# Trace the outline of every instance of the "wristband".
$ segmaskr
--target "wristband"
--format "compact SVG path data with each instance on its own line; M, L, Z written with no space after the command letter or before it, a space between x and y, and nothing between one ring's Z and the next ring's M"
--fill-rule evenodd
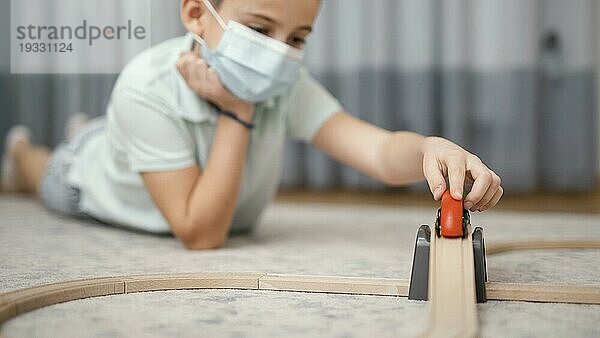
M250 130L254 129L255 125L252 123L251 123L244 121L241 119L234 113L227 111L223 111L219 109L217 111L219 115L224 115L238 122L248 129Z

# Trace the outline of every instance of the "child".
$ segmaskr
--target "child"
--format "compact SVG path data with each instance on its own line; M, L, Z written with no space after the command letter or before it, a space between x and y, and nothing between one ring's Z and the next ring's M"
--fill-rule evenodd
M75 216L94 218L107 223L158 233L171 232L189 249L209 249L223 246L230 232L251 229L277 189L281 173L283 148L286 136L309 143L336 159L392 187L426 180L436 201L448 188L455 199L462 199L464 180L473 181L472 189L465 199L465 207L473 211L483 211L496 205L503 193L499 177L474 156L453 143L437 137L425 137L409 132L391 132L369 124L344 113L340 104L301 67L302 50L320 8L320 0L182 0L181 17L189 35L167 41L142 53L125 68L115 84L106 116L88 123L52 153L29 143L29 131L23 127L14 128L7 137L3 176L5 188L36 193L49 209Z

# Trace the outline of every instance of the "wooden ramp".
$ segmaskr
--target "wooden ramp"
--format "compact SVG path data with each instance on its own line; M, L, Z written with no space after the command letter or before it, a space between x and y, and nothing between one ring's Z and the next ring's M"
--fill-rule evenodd
M429 326L422 337L478 337L478 323L475 288L475 279L473 249L471 235L464 238L451 239L442 237L438 238L433 232L431 239L429 274L429 287L430 315Z

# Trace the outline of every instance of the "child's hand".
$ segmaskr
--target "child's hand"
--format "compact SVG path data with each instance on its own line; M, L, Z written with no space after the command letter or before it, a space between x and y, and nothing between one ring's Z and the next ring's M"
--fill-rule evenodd
M474 211L484 211L496 205L503 194L500 177L491 170L476 156L466 151L457 145L447 140L436 137L427 137L423 145L423 169L424 175L434 196L435 200L439 200L446 189L445 177L449 177L450 191L453 198L460 200L463 196L463 188L465 180L473 183L472 189L464 200L464 208Z
M179 71L191 89L200 96L219 107L221 110L234 112L245 111L251 104L237 98L222 85L217 73L211 68L208 65L203 58L191 52L186 52L181 54L180 58L176 65Z

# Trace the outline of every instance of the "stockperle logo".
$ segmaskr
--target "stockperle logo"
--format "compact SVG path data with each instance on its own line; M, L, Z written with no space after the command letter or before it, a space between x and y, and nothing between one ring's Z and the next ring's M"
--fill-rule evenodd
M141 52L151 46L151 1L145 0L20 0L11 0L11 73L119 73L126 63Z

